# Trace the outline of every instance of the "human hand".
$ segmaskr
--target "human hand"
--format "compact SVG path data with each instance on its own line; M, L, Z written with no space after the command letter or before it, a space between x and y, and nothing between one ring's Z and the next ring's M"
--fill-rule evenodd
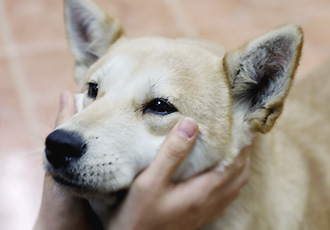
M83 199L74 196L64 191L56 185L50 175L46 173L44 178L43 193L41 205L37 219L34 228L35 230L44 229L50 230L69 229L90 229L88 221L89 219L89 207L87 202ZM74 98L72 94L63 92L61 95L61 108L56 120L56 127L62 123L63 123L76 113L76 110Z
M108 229L115 230L119 230L123 229L128 230L151 230L155 229L160 230L191 230L209 224L224 215L227 208L232 201L239 195L239 191L248 180L249 170L249 155L252 149L252 145L243 149L232 165L227 168L224 172L218 172L213 170L203 173L183 182L176 184L170 181L174 173L191 149L196 139L198 130L197 124L193 120L186 118L178 123L172 130L164 142L159 153L149 167L136 178L131 187L127 196L110 221Z

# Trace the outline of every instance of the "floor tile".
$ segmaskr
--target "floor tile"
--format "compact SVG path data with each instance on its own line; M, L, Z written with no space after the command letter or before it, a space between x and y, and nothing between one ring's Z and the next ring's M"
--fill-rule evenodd
M55 127L55 121L59 108L59 101L60 93L64 90L66 90L77 94L77 88L73 78L73 60L68 50L63 52L42 53L31 57L24 57L20 59L26 75L29 79L28 84L33 103L40 134L40 139L39 143L43 145L46 135L50 133Z
M104 8L106 12L120 20L126 31L128 36L132 37L147 36L161 36L176 37L184 35L177 26L175 22L171 13L163 2L164 1L144 0L137 1L125 0L118 0L108 1L104 0L102 1L96 1Z
M299 24L303 27L305 35L305 41L304 56L303 54L298 78L306 74L315 68L330 55L330 31L326 28L330 23L329 15L330 9L330 3L322 0L318 1L298 1L286 1L282 0L278 1L219 1L213 0L199 1L179 0L184 7L185 12L189 17L193 25L195 25L201 37L213 40L221 43L227 50L231 50L240 46L249 40L278 26L289 23ZM314 48L318 46L323 48L319 49Z
M9 64L6 60L0 60L0 67L1 71L0 84L0 90L1 94L0 99L0 155L5 153L11 150L25 150L29 151L34 147L31 135L28 130L27 125L27 121L22 110L22 105L19 99L16 89L15 85L12 78L12 73L10 69Z
M35 0L31 1L11 0L4 0L7 14L13 35L14 38L17 43L35 43L46 40L55 40L59 38L61 39L65 38L64 33L65 33L63 21L64 21L63 10L63 1L57 0Z
M5 155L0 155L0 175L1 173L0 182L0 198L1 202L0 211L0 229L9 230L32 229L37 215L40 204L42 191L41 192L44 172L40 159L35 155L36 153L23 150L21 151L10 151Z
M0 172L0 198L1 202L0 209L0 229L32 229L33 223L37 213L41 195L43 168L41 162L41 152L36 149L33 135L30 131L28 121L24 115L23 108L15 85L13 81L13 75L10 65L7 60L0 59L0 68L1 72L0 79Z

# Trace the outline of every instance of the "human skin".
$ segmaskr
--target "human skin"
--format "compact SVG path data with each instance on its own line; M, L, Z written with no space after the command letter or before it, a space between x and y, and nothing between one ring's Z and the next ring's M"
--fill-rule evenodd
M141 229L146 230L152 229L165 230L191 230L208 224L224 215L228 207L237 197L242 187L247 183L249 174L249 156L253 146L246 146L232 164L222 172L210 170L180 183L173 183L171 179L175 171L190 151L197 137L198 131L198 126L192 118L185 118L178 122L164 141L158 154L150 166L137 176L122 204L115 210L107 228L113 230L137 230ZM34 229L92 229L89 219L90 212L86 201L63 191L52 179L50 175L45 173L42 201L38 217ZM66 121L76 112L74 99L72 94L65 92L61 94L61 108L56 123L58 125Z

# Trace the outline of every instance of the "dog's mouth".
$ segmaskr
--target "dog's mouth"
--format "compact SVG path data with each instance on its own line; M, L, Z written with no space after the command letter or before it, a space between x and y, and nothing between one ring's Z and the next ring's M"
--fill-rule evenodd
M73 182L66 179L62 177L53 175L52 177L54 181L62 186L68 190L68 191L73 193L78 196L86 198L91 198L89 197L96 198L100 198L104 199L107 203L111 205L115 205L122 201L124 199L128 192L128 188L122 189L116 191L106 192L100 191L87 185L79 184Z
M54 181L63 186L75 189L87 189L87 186L81 185L75 183L65 179L59 176L54 176L52 177Z

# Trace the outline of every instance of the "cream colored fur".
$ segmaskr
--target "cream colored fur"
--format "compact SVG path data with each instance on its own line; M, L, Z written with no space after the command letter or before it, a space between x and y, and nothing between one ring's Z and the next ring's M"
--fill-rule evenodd
M200 40L178 39L174 40L154 37L127 39L118 22L107 16L88 0L66 0L67 29L76 65L75 77L81 89L78 102L80 112L58 128L78 132L87 143L88 150L78 162L58 171L45 162L50 173L85 189L66 187L71 191L90 200L105 224L111 204L116 201L115 192L129 187L136 175L151 162L157 153L163 140L177 121L186 116L193 117L199 124L200 132L194 148L175 174L173 180L181 180L212 167L224 168L230 164L243 146L251 143L252 137L257 139L251 158L251 171L250 180L224 217L203 229L258 230L330 230L330 148L329 139L330 121L329 91L325 87L330 84L328 68L323 71L323 76L308 78L295 86L290 95L286 100L300 58L302 43L302 31L298 26L290 25L278 28L248 43L236 51L225 53L222 48ZM144 111L146 105L155 98L165 98L179 110L164 116ZM96 99L87 97L88 82L97 83L99 87ZM273 127L283 108L285 102L284 112ZM83 22L82 28L75 24ZM68 171L72 177L67 177Z

